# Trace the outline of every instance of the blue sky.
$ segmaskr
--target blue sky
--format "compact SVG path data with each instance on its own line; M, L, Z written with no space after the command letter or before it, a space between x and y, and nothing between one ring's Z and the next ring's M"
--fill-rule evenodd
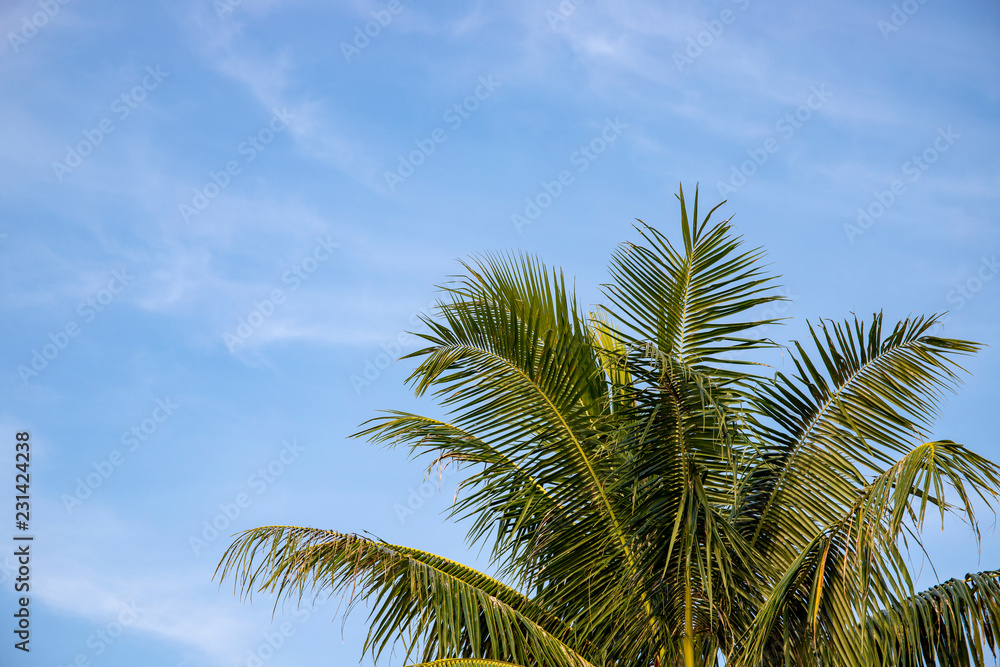
M937 433L1000 461L995 415L1000 356L1000 7L994 2L678 2L469 2L238 0L127 3L11 0L0 9L0 331L0 435L32 434L32 653L15 652L5 628L0 663L34 665L248 665L354 664L362 654L364 614L341 625L334 600L309 613L287 607L272 619L270 598L243 605L211 576L231 532L273 522L360 531L482 565L463 543L464 528L441 521L456 480L424 486L421 465L347 437L380 407L436 412L435 405L411 398L402 383L411 364L387 360L416 348L408 332L463 256L482 251L523 248L572 275L583 303L595 303L615 244L634 237L633 218L675 231L678 182L717 203L752 245L764 246L792 301L781 314L795 319L770 334L783 341L802 336L805 318L863 316L884 308L888 318L951 310L945 334L991 345L966 365L972 375L948 405ZM963 525L928 526L928 542L941 578L999 566L1000 548L989 515L981 555ZM13 611L11 556L0 557L0 609ZM13 498L13 461L4 464L5 499ZM935 583L929 567L921 568L921 584Z

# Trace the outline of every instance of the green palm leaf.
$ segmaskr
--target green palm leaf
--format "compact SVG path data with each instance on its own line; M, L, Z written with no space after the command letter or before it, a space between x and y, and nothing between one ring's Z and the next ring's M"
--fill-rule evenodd
M455 658L453 659L445 659L422 663L413 666L416 667L522 667L513 663L499 661L478 659Z
M762 250L745 250L728 221L710 222L718 206L700 218L696 191L691 212L680 191L680 242L641 222L639 242L624 244L612 258L605 303L583 312L564 276L530 255L484 255L463 263L464 273L446 285L427 327L409 383L418 396L432 396L445 411L439 419L390 410L366 422L358 436L389 446L403 445L432 471L454 464L462 472L450 517L467 523L469 544L488 545L494 577L429 553L365 537L304 528L273 526L245 532L228 549L217 572L246 597L257 591L299 601L306 594L345 594L348 612L362 601L371 607L366 648L377 659L399 642L406 662L445 667L638 667L753 666L981 665L997 649L1000 572L991 570L915 592L909 557L923 550L921 534L928 511L957 515L980 540L977 504L992 506L1000 493L1000 467L959 444L930 436L942 398L960 379L959 357L978 351L978 344L934 336L935 317L917 317L886 325L882 316L810 325L808 342L790 347L791 371L766 375L763 353L778 346L757 329L778 321L757 314L759 308L781 298L762 264Z
M255 591L300 599L307 593L349 593L349 608L362 601L372 603L371 628L366 646L376 660L388 645L400 639L408 645L407 654L421 649L425 660L440 656L513 661L520 664L540 663L569 667L585 667L589 664L556 635L570 641L573 631L522 594L481 573L440 556L355 535L299 527L269 526L244 532L226 552L217 572L222 580L232 573L237 589L248 597Z
M809 327L820 362L815 362L797 341L792 357L797 373L792 379L779 372L773 385L762 387L754 402L772 423L760 436L764 448L758 466L746 479L740 517L752 541L768 540L785 563L811 541L818 529L835 521L841 510L855 502L855 488L865 485L870 477L881 474L917 441L925 440L944 390L955 387L960 368L953 357L977 351L977 344L928 335L935 318L904 320L885 333L881 314L876 314L868 327L858 319L842 324L827 321L819 331ZM774 535L788 535L786 542L770 540Z
M765 654L769 645L782 641L775 628L787 623L795 633L812 635L815 649L822 643L835 647L843 664L871 665L885 653L870 636L853 627L856 618L877 618L894 609L888 618L903 620L909 628L919 622L915 611L899 601L913 598L913 585L898 545L903 532L919 543L919 532L928 502L938 507L943 521L945 511L954 511L970 520L974 535L980 536L971 502L974 495L984 499L1000 493L1000 468L954 442L942 441L920 444L859 492L855 502L832 524L822 529L793 561L746 632L750 639L744 664L753 664ZM950 506L944 496L949 489L959 497L962 505Z
M700 364L746 364L733 355L774 346L772 342L745 335L753 328L776 323L777 319L738 319L753 308L784 299L775 292L774 277L767 275L758 264L764 253L760 250L741 251L741 238L733 236L728 219L709 226L711 217L721 203L699 221L697 189L690 217L682 189L678 196L681 207L682 249L677 249L663 233L641 222L638 230L645 244L623 244L612 260L610 271L614 282L605 286L610 312L623 325L619 333L627 343L651 343L662 353L689 366Z
M963 579L952 579L901 601L867 620L865 630L875 648L876 657L883 663L909 666L942 664L961 666L985 664L985 646L994 656L1000 639L1000 571L988 571L968 575Z

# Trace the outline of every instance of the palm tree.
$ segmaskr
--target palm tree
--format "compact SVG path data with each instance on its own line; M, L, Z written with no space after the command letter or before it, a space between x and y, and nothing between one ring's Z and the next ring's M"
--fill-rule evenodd
M301 527L269 526L243 532L224 555L216 573L246 596L256 591L299 600L306 594L341 593L371 608L367 650L377 661L387 647L403 646L404 662L453 667L516 665L546 667L719 665L980 665L1000 637L1000 571L980 572L916 592L908 558L919 551L926 512L960 515L979 539L976 504L995 500L1000 490L1000 467L960 445L928 435L943 392L959 382L959 359L980 346L932 334L936 317L918 317L887 325L882 317L811 323L807 341L787 347L787 374L760 363L759 357L779 346L759 333L778 320L750 315L781 298L758 249L746 251L728 222L709 223L717 206L700 220L696 191L691 215L680 190L682 246L640 221L641 243L623 243L611 261L605 305L585 314L562 274L525 255L478 257L464 264L465 275L445 287L436 317L427 319L426 347L412 354L420 362L408 381L418 396L430 392L446 411L447 421L392 411L371 420L360 434L377 443L408 445L412 454L430 457L429 469L457 464L465 474L451 516L469 520L469 542L489 546L494 577L426 552L364 536Z

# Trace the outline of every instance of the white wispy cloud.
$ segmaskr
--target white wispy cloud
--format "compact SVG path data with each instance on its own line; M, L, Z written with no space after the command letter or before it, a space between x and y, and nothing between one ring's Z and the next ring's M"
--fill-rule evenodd
M253 638L255 614L235 612L231 598L223 599L212 594L215 589L204 567L167 566L157 557L157 564L136 562L134 557L108 545L158 541L149 525L123 520L114 510L92 501L69 517L60 505L35 502L48 505L52 522L45 526L48 548L35 555L36 568L47 573L32 584L39 602L94 624L95 631L117 620L125 608L130 607L138 613L125 615L129 619L127 631L152 634L162 639L199 650L217 660L233 660ZM82 645L64 647L68 651L89 649ZM192 593L201 591L197 604L192 604Z
M287 109L293 120L290 129L303 153L330 164L369 188L380 190L379 165L369 154L367 147L343 130L345 123L328 105L315 98L289 90L296 68L296 57L290 46L271 52L254 50L242 37L242 24L239 17L222 20L207 6L197 3L193 5L185 21L196 51L208 65L221 75L241 83L252 97L266 110ZM267 5L266 13L278 9L283 3L274 2Z

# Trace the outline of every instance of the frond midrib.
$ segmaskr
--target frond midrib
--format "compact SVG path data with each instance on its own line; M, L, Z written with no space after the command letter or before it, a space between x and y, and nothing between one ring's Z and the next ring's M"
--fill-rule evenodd
M870 369L874 368L888 357L905 350L921 342L921 338L914 338L885 351L861 365L847 377L845 381L825 398L809 421L802 433L795 441L787 454L778 479L759 520L757 528L751 541L751 545L755 544L763 527L774 501L783 485L786 475L794 460L808 440L813 431L834 403L839 403L839 397L843 394L863 375Z

